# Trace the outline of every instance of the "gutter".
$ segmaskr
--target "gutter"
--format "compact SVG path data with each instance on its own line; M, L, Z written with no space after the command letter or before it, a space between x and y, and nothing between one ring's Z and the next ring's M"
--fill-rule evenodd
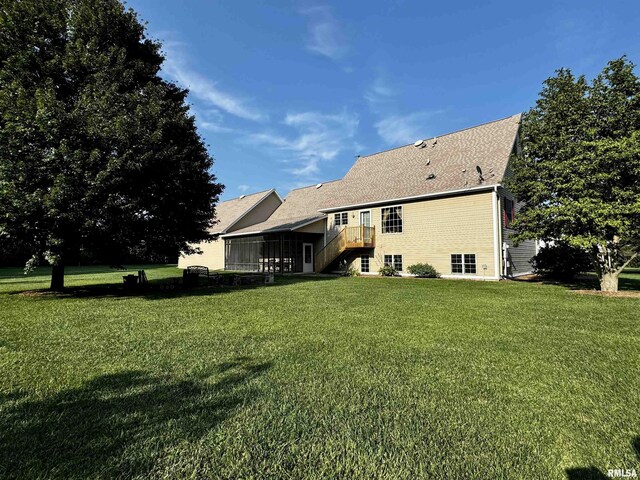
M425 194L413 196L396 198L370 202L319 209L320 212L326 213L343 210L394 203L399 203L408 201L449 196L470 192L474 192L491 190L495 190L499 185L485 185L476 187Z

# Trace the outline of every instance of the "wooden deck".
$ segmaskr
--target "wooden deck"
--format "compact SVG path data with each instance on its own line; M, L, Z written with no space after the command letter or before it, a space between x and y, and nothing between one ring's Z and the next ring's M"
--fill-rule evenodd
M315 255L315 270L318 274L325 269L336 259L343 253L348 250L352 250L364 248L371 248L375 247L375 227L369 227L362 225L351 227L345 227L322 249Z

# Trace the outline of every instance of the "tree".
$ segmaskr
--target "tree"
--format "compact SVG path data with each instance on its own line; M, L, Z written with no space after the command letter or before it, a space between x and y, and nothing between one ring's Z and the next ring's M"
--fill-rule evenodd
M513 175L507 185L524 205L517 215L513 226L516 230L515 240L531 239L556 240L588 250L603 291L617 291L619 274L638 253L640 245L640 81L634 73L634 65L623 57L609 63L589 84L582 75L576 78L568 69L557 70L556 76L546 80L535 107L524 114L521 129L522 152L512 158Z
M161 252L191 251L189 244L208 239L216 201L223 188L209 172L213 161L196 129L186 101L187 92L157 75L164 60L159 43L148 39L135 13L116 0L23 0L4 2L0 8L0 233L6 240L24 243L36 257L45 257L53 266L51 289L64 288L64 263L81 252L117 258L124 252L141 246Z

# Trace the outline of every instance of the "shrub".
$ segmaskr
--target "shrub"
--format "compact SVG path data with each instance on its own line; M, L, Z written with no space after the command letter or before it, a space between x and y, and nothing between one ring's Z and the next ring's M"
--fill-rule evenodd
M555 244L543 247L539 251L531 260L534 272L546 277L562 280L571 280L578 274L584 272L589 271L592 265L588 254L582 249L571 246L565 243L555 243Z
M381 276L393 276L397 275L397 270L393 267L389 265L384 265L386 266L381 267L378 272Z
M348 277L352 277L359 276L360 274L357 269L352 266L350 266L344 270L342 274L344 276Z
M408 273L417 276L415 277L428 278L439 278L440 274L433 266L427 263L420 263L409 266L407 269Z

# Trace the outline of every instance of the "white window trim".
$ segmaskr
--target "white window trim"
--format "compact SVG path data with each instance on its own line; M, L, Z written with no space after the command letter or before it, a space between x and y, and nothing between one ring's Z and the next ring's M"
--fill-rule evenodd
M404 272L404 258L403 254L383 254L382 258L383 260L383 266L385 265L384 258L386 256L391 256L392 260L390 266L392 266L395 270L395 261L394 257L399 255L402 259L401 261L403 268L402 270L396 270L399 272Z
M464 253L452 252L449 259L450 261L450 270L452 265L451 260L451 255L461 255L462 259L462 264L461 262L462 269L462 273L456 273L452 272L448 275L457 276L468 276L477 275L478 267L478 257L477 253L470 252ZM465 255L474 255L475 257L476 272L472 273L465 272Z
M371 264L372 264L370 255L361 255L360 258L360 273L364 273L366 274L371 273ZM365 273L362 269L362 259L363 257L367 257L368 259L368 271L366 272Z
M370 226L373 226L373 216L372 211L373 210L369 209L358 210L358 221L359 221L358 225L362 225L361 220L361 213L364 212L369 212L370 220Z
M387 205L380 207L380 221L381 219L380 228L380 233L384 235L400 235L404 234L405 228L405 218L403 204L397 205ZM390 208L394 208L397 207L401 207L402 228L402 232L384 232L384 226L382 217L382 213L383 209Z
M333 220L334 225L334 229L336 227L348 225L349 212L347 211L342 211L338 212L334 212L334 218L333 216L334 222ZM345 213L347 217L347 223L343 223L342 221L342 217ZM340 224L336 223L335 218L335 217L337 214L340 218Z

